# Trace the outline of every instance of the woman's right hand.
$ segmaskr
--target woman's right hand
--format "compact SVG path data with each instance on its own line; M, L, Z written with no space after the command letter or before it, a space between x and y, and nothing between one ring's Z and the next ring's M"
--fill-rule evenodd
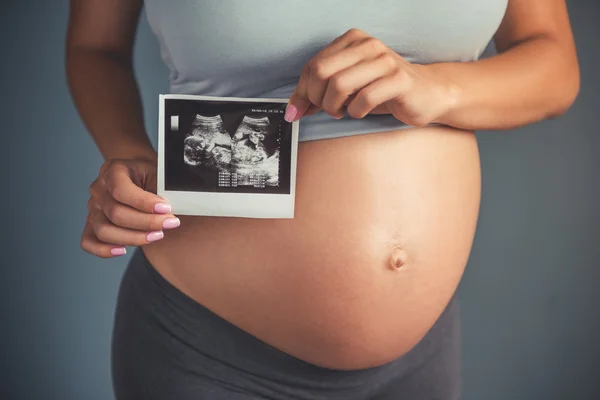
M88 202L88 214L82 236L81 248L88 253L105 258L126 254L126 246L139 246L164 238L163 230L179 227L180 221L171 212L171 207L166 200L156 194L156 176L157 168L156 161L124 159L126 160L108 160L102 165L99 175L90 186L90 198Z

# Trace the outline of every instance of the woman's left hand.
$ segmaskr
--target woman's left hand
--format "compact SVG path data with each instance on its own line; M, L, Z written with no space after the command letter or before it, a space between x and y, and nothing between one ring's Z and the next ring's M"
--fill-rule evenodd
M297 86L289 101L285 117L290 122L322 110L335 118L342 118L346 111L351 118L362 118L368 114L391 114L400 121L413 126L424 126L435 121L450 110L458 100L458 89L442 77L437 75L426 65L411 64L379 40L358 29L351 29L336 39L314 57L304 66Z

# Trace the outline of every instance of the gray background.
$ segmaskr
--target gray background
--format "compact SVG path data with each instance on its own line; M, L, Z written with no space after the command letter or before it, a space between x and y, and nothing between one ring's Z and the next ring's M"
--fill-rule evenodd
M483 194L479 226L468 268L461 287L464 323L465 400L526 399L600 399L599 299L600 249L600 134L598 130L600 93L598 40L600 36L600 4L596 1L570 1L570 10L580 57L583 86L574 107L563 117L508 132L479 132L483 173ZM2 246L0 258L1 362L0 399L110 399L109 342L117 287L127 258L100 260L79 249L80 233L85 219L89 185L95 177L102 160L74 110L65 82L63 49L68 1L22 1L0 6L1 80L1 174ZM136 49L137 74L142 86L149 132L156 132L157 94L167 91L167 71L159 58L155 40L143 20Z

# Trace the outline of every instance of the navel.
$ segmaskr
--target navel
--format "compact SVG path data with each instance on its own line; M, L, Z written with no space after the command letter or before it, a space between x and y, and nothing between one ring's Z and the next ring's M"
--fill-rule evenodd
M399 247L394 247L391 253L389 260L388 266L390 269L397 270L401 268L406 264L407 260L407 252L403 249Z

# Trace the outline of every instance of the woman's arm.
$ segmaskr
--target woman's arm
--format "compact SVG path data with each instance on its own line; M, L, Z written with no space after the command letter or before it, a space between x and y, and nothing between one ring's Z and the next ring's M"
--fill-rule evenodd
M88 213L81 239L81 249L100 257L114 257L126 254L126 246L141 246L164 237L163 230L177 228L181 222L171 212L171 208L167 201L156 194L156 154L145 131L140 97L132 66L132 50L137 24L142 6L142 0L71 0L66 53L67 76L73 98L80 115L105 160L100 169L98 176L89 187Z
M139 17L143 4L143 0L71 0L66 49L66 62L68 83L78 112L105 160L114 159L138 159L156 160L156 154L146 133L143 120L142 106L132 64L132 49Z
M293 121L322 110L338 119L346 112L353 118L362 118L368 114L391 114L399 120L411 126L424 126L430 123L439 123L463 129L509 129L561 114L571 106L579 91L579 71L574 42L564 0L510 0L507 11L495 38L499 54L493 57L472 62L440 63L421 65L409 63L382 42L357 29L351 29L317 54L303 67L297 87L291 96L286 112L286 120Z
M560 115L570 108L578 93L580 81L577 57L566 6L564 0L509 0L508 9L495 38L498 55L470 63L442 63L422 66L457 86L458 90L457 101L451 109L435 121L455 127L467 129L508 129Z

